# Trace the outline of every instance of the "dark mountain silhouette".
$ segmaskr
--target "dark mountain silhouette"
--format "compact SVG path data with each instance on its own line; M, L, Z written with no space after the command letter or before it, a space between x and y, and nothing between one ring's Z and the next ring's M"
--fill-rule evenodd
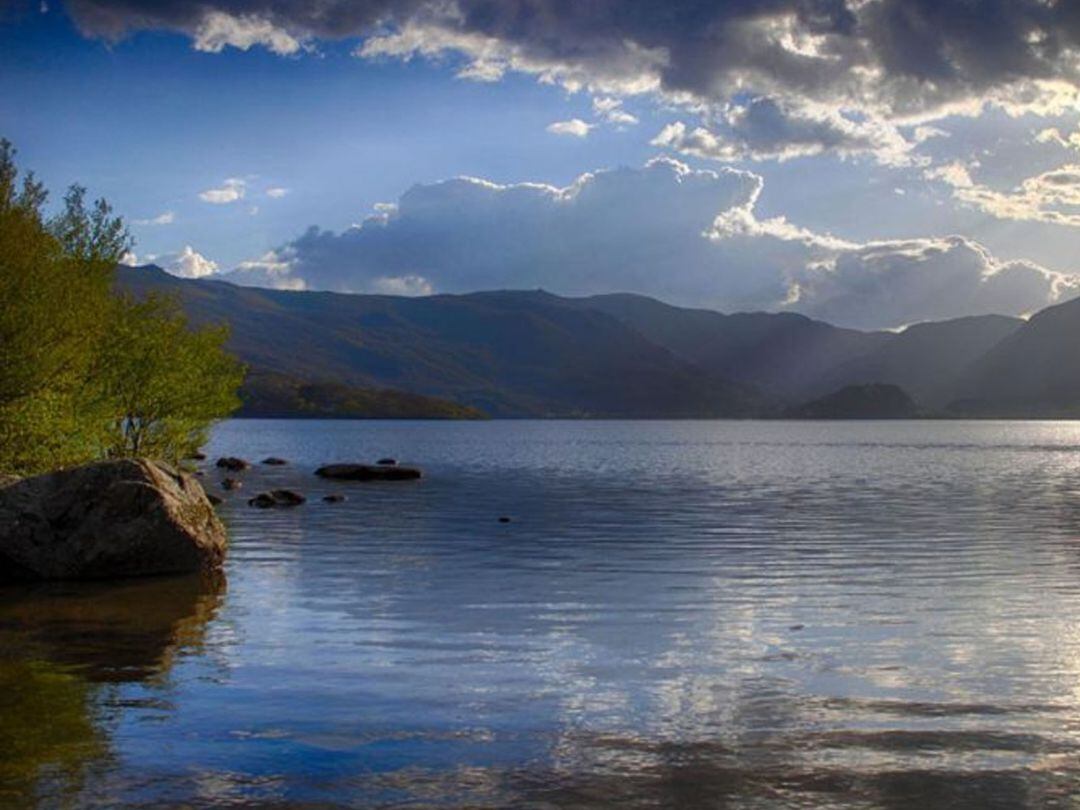
M896 385L930 414L989 416L1080 415L1080 300L1047 309L1028 321L1001 316L981 316L914 325L900 332L846 330L792 313L724 313L672 306L640 295L616 294L569 299L538 291L504 291L414 298L317 292L301 293L235 286L221 281L178 279L152 267L119 269L118 284L140 295L154 291L177 294L194 322L228 322L233 330L229 348L253 369L244 390L245 414L472 416L471 407L495 417L543 416L653 418L775 416L848 386Z
M978 359L958 384L957 396L950 409L960 415L1042 417L1080 417L1080 298L1041 311Z
M840 328L793 313L742 313L726 315L714 311L676 307L644 296L629 294L611 294L578 299L579 305L608 313L634 328L650 340L710 371L728 378L754 385L783 400L799 401L822 391L822 378L837 367L873 352L889 344L896 336L887 332L865 332Z
M788 410L785 414L791 418L814 419L894 419L913 418L919 414L918 407L908 394L896 385L879 383L846 386L836 391Z
M179 295L193 322L227 322L233 327L229 348L257 372L272 372L302 379L317 377L360 388L387 388L449 399L496 416L682 417L740 416L761 411L761 400L751 389L728 381L681 358L611 316L542 292L495 292L415 298L311 292L301 293L241 287L218 281L176 279L153 266L119 269L118 284L134 293L167 292Z
M923 406L932 410L942 410L957 394L957 385L974 363L996 345L1025 325L1023 319L989 315L917 324L908 327L868 354L844 363L824 374L817 384L818 390L832 390L845 385L886 381L901 387Z

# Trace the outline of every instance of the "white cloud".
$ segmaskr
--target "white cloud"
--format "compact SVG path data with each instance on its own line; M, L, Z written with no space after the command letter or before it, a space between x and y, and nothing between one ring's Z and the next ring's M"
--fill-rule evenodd
M413 275L389 277L391 276L378 277L372 280L370 288L373 293L400 296L421 296L433 294L434 289L430 283L421 276Z
M633 126L639 123L639 118L621 108L622 100L618 98L606 96L593 98L592 103L593 114L598 118L617 127Z
M289 55L297 53L302 47L301 43L285 29L276 26L268 19L255 14L235 15L221 11L211 11L205 14L193 35L195 50L217 53L229 46L245 51L258 44L279 55Z
M284 197L289 193L289 189L281 187L273 187L266 189L265 193L269 198L279 199Z
M147 257L170 274L184 278L202 278L216 273L218 268L217 263L208 259L188 245L179 252Z
M208 189L199 193L199 199L212 204L227 204L239 201L246 196L246 181L241 178L226 178L221 187Z
M583 138L588 135L593 126L578 118L570 119L570 120L555 122L546 127L546 131L553 134Z
M1075 293L1077 279L1030 263L999 260L981 245L962 237L857 242L799 226L782 217L759 218L756 209L765 181L754 173L734 169L696 170L669 158L657 158L640 169L603 170L582 175L565 187L532 183L501 185L471 177L412 187L394 206L385 206L362 223L339 233L312 229L258 261L239 266L229 279L267 286L404 294L540 287L571 296L620 290L652 295L676 303L717 308L724 311L792 309L854 327L893 327L921 320L994 312L1020 315Z
M1080 164L1066 164L1027 178L1012 189L1000 191L975 181L970 172L971 167L957 161L927 170L924 175L929 179L938 180L949 186L954 199L1002 220L1039 222L1080 228Z
M175 214L171 211L167 211L155 217L144 219L139 219L133 220L133 224L141 226L159 226L171 224L175 221Z

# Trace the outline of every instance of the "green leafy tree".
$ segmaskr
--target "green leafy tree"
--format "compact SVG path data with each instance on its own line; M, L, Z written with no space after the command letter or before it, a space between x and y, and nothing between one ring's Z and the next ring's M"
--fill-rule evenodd
M120 296L114 300L108 333L94 375L104 403L111 409L106 451L109 456L151 456L176 462L189 455L206 441L206 431L213 420L236 409L241 404L236 392L244 377L244 367L222 349L229 332L223 327L212 327L193 332L175 299L151 296L141 302Z
M188 436L189 447L214 419L226 415L234 406L237 366L222 350L222 330L189 333L178 311L160 302L142 305L116 298L111 291L116 265L132 244L122 221L103 200L87 205L85 189L74 185L64 197L59 213L49 219L43 212L48 193L30 172L20 179L11 143L0 139L0 472L31 473L113 455L144 453L173 458L183 443L177 437ZM127 373L161 386L166 380L179 386L171 401L156 393L148 428L139 427L135 441L117 442L117 429L133 411L121 377ZM141 347L137 340L158 341L164 332L173 344L152 350ZM159 365L151 370L147 365L152 359ZM120 341L118 333L134 336Z

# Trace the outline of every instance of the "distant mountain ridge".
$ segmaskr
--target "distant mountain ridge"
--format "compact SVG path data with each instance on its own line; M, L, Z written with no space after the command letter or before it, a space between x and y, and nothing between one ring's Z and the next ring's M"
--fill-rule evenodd
M237 286L218 280L184 280L150 266L118 270L118 285L138 295L159 291L178 295L194 323L227 322L233 327L230 348L262 378L291 378L307 385L317 379L323 401L375 403L392 410L394 402L417 404L430 397L435 413L453 415L455 405L497 417L576 417L659 418L778 416L850 385L896 385L917 402L921 413L957 415L1034 415L1080 411L1080 360L1060 343L1080 337L1080 300L1048 309L1028 320L992 315L917 324L899 332L848 330L792 313L725 313L673 306L641 295L615 294L570 299L539 291L502 291L419 297L283 291ZM327 394L326 385L359 388L365 395ZM393 390L420 398L393 398Z

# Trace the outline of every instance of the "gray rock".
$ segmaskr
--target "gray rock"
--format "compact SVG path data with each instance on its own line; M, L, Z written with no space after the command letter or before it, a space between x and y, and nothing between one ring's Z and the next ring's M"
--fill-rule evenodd
M366 481L389 481L418 479L422 477L422 472L419 468L395 465L343 464L332 464L318 468L315 474L321 477L339 480Z
M145 460L116 460L23 479L0 489L0 580L97 579L214 570L221 566L227 546L227 534L199 482L192 476L161 463Z
M221 457L216 462L217 467L236 472L245 470L250 468L251 464L243 459L233 457Z
M298 506L306 502L305 496L292 490L284 489L277 489L260 493L248 501L249 505L260 508L289 507Z

